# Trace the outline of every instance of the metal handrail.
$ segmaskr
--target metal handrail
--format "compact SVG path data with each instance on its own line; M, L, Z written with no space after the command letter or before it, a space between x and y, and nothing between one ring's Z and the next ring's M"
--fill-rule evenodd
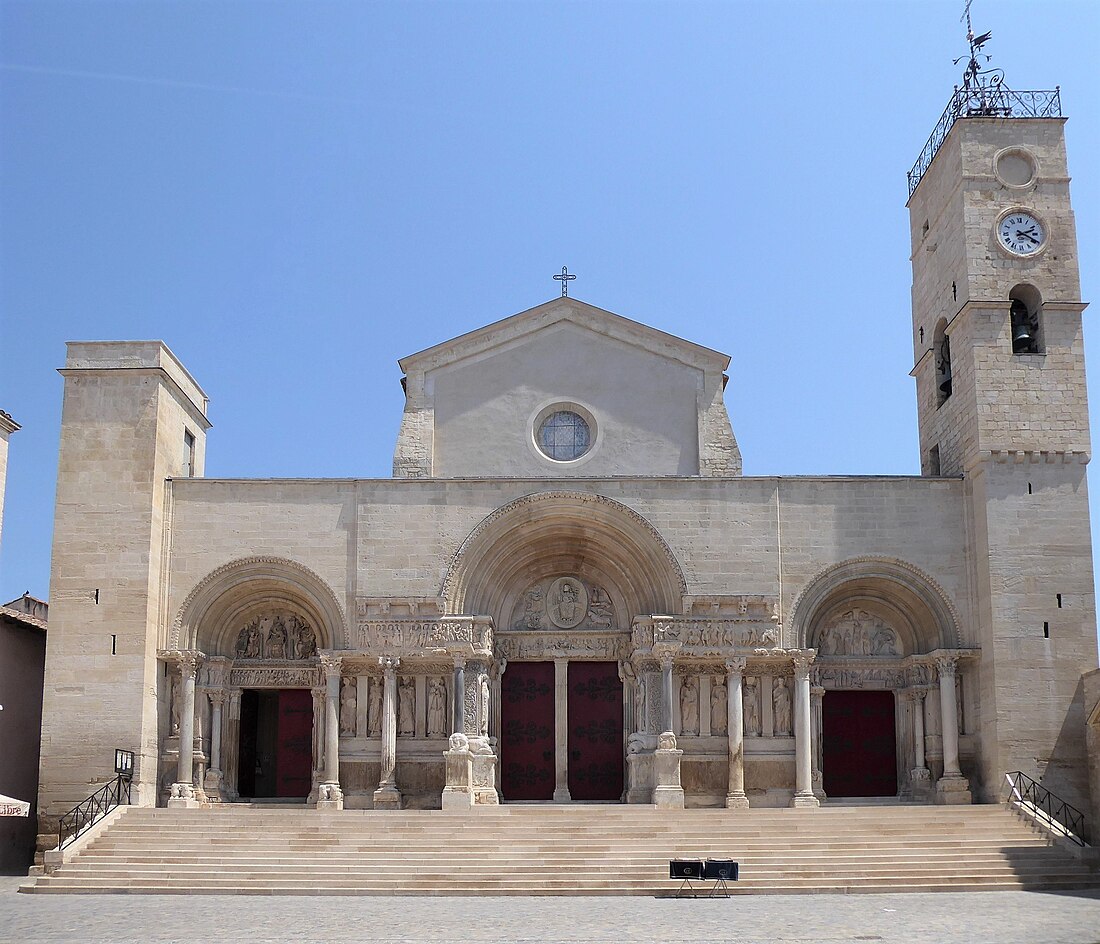
M1085 833L1085 814L1075 807L1059 798L1022 771L1006 773L1005 780L1010 792L1007 802L1016 804L1021 811L1028 813L1050 832L1069 839L1081 846L1087 845L1083 837Z
M131 803L131 779L120 774L60 818L58 828L58 851L77 838L82 832L100 820L117 806Z
M1011 90L998 81L986 84L956 87L948 104L917 160L907 175L910 198L957 119L979 117L1007 118L1011 117L1062 118L1060 90L1019 91Z

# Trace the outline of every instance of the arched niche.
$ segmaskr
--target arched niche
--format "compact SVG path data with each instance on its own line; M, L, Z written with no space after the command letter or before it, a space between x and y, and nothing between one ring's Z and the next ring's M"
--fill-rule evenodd
M848 611L860 609L867 613L871 623L878 619L897 633L896 656L924 653L941 648L961 647L960 622L956 609L935 581L914 566L900 560L880 558L858 558L834 565L817 574L799 595L792 610L791 623L797 646L819 648L815 644L823 641L827 630ZM873 655L877 653L822 653L824 655L836 654ZM886 656L892 655L883 651L876 654Z
M603 496L570 492L544 492L519 498L488 515L465 539L451 563L441 591L448 612L491 615L501 626L509 621L520 595L534 582L550 576L573 575L600 585L610 594L620 628L629 628L629 620L636 614L680 613L687 584L673 552L651 524L627 506Z
M181 607L171 630L169 647L175 649L199 649L209 655L235 656L238 634L248 623L274 613L295 616L315 633L317 649L344 649L347 636L344 614L334 593L327 583L307 567L288 558L256 557L230 562L207 575L191 592Z

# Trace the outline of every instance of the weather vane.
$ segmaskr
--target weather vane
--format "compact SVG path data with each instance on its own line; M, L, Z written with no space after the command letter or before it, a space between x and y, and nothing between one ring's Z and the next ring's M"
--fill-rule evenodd
M561 282L561 293L562 297L568 297L568 283L578 277L574 274L569 274L567 267L563 266L560 274L553 276L553 279Z
M980 49L991 39L992 31L988 31L976 37L973 30L970 10L973 0L966 0L963 15L959 20L967 25L967 38L970 48L970 57L963 56L954 60L955 65L969 57L968 65L964 72L964 88L974 87L982 84L979 75L989 74L993 85L999 85L1003 80L1003 70L997 70L981 71L978 62ZM983 55L987 63L992 60L990 55Z

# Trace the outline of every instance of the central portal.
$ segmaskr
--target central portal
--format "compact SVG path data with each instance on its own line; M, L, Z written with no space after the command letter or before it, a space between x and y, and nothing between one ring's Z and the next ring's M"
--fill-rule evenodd
M311 789L313 709L311 692L307 689L267 690L246 690L241 694L239 795L250 798L305 798Z
M833 797L893 797L898 793L894 694L890 691L828 691L822 702L822 747L823 787L827 795Z
M557 787L568 787L569 798L576 801L618 801L622 797L624 778L623 690L616 662L510 662L501 680L501 791L506 801L551 801ZM556 784L559 757L567 774L567 782ZM557 729L556 718L564 722L562 730ZM565 705L557 705L558 697L565 701Z

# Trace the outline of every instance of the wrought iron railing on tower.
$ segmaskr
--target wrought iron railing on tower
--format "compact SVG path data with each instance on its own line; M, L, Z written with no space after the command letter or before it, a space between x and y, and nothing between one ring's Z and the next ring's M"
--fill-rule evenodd
M1005 774L1005 781L1008 792L1006 799L1008 804L1056 836L1064 837L1081 846L1085 846L1085 816L1079 809L1062 800L1024 773L1017 771Z
M955 122L961 118L991 117L1000 118L1062 118L1059 86L1053 90L1017 91L1008 88L1001 82L995 81L987 84L956 87L948 104L917 160L908 174L908 190L911 197Z

